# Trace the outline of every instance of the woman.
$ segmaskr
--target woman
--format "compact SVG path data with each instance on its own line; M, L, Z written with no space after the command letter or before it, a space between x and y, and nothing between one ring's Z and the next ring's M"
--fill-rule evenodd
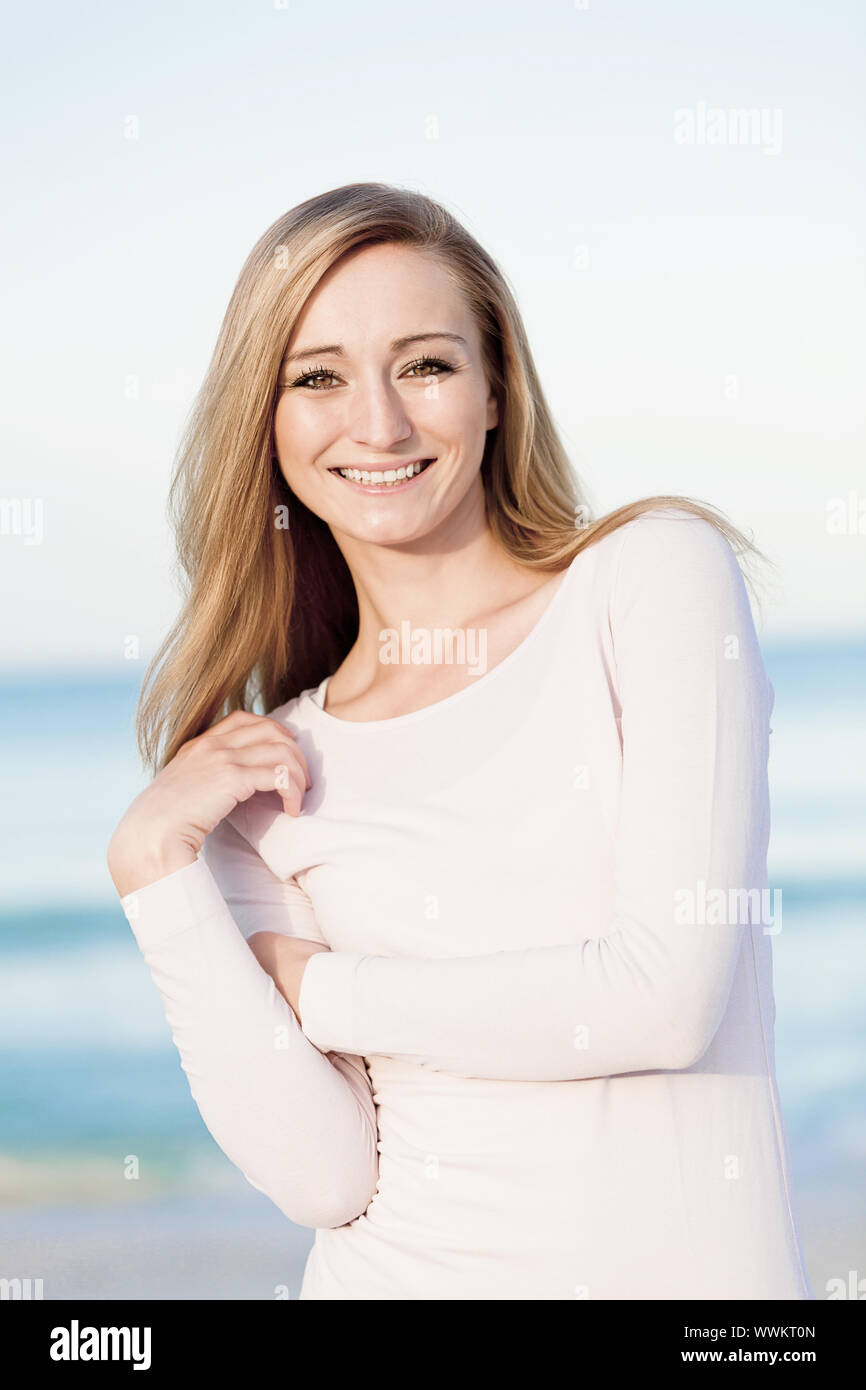
M116 828L108 865L164 1004L193 1096L212 1135L247 1178L295 1222L317 1228L301 1299L531 1299L812 1298L790 1199L789 1158L774 1073L771 932L766 906L769 718L773 703L735 550L753 549L730 524L692 500L656 496L590 524L538 383L516 305L496 264L441 206L384 184L352 184L307 201L275 223L253 249L237 283L181 453L174 494L188 595L179 623L154 664L140 710L141 748L157 774Z

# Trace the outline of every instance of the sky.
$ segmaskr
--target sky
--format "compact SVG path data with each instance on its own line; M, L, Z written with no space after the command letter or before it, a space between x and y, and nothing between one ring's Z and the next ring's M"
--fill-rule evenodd
M110 669L152 655L178 607L165 499L179 437L243 260L264 229L302 199L347 182L382 179L441 200L492 253L515 290L551 411L596 515L649 494L680 493L717 506L776 563L765 579L761 640L862 637L866 631L866 478L863 410L866 13L859 3L740 0L719 7L682 0L456 4L220 3L21 5L7 14L3 84L4 277L2 527L3 667ZM757 113L747 128L737 122L738 109Z

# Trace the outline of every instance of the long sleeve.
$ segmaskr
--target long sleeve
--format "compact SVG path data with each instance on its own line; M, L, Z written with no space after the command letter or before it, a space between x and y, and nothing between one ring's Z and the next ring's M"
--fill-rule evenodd
M305 967L299 1005L304 1032L319 1048L398 1057L457 1075L518 1080L577 1079L648 1070L688 1069L702 1057L719 1026L729 995L747 921L753 920L765 878L769 829L768 738L773 692L764 670L742 574L725 536L702 518L648 516L626 526L606 614L614 662L613 699L621 731L622 762L612 918L592 936L577 925L575 944L503 951L479 956L436 959L395 959L357 953L317 953Z
M308 900L295 882L282 883L236 830L225 821L206 838L203 857L121 900L128 920L163 1001L166 1017L195 1101L210 1133L251 1185L268 1196L293 1222L310 1227L335 1227L353 1220L366 1209L375 1191L378 1175L377 1122L371 1087L361 1057L323 1054L303 1034L291 1009L254 956L245 939L260 929L321 940Z

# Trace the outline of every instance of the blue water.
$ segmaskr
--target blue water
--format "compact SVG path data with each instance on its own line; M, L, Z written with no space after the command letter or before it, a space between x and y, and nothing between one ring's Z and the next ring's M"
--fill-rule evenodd
M208 1134L189 1093L155 989L116 898L103 858L111 829L146 779L135 754L133 732L138 675L22 677L0 684L0 755L7 791L0 807L0 1048L0 1156L95 1158L120 1165L127 1153L181 1175L204 1159L225 1162ZM808 1183L866 1170L866 931L866 744L862 696L866 683L866 646L764 646L765 663L776 692L771 749L772 830L769 883L783 891L783 928L774 938L777 1069L796 1176Z

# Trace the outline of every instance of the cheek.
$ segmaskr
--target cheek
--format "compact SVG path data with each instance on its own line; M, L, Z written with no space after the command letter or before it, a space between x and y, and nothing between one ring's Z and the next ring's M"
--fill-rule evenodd
M290 405L279 404L274 416L273 433L279 456L285 468L296 469L315 460L340 430L340 423L335 411L329 410L320 403L299 401Z
M443 386L437 395L426 396L423 391L411 410L412 417L418 426L441 438L455 441L474 442L479 434L486 431L486 397L482 398L468 383L455 390L457 383L449 383L448 387Z

